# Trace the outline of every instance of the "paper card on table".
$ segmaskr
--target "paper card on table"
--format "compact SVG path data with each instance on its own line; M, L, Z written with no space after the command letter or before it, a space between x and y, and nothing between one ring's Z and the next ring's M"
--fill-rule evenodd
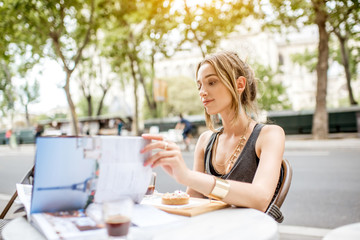
M101 143L101 156L98 160L100 170L95 197L95 202L102 202L108 200L114 200L122 196L130 196L135 202L140 203L148 187L152 171L150 166L144 167L143 162L150 156L150 152L141 155L140 150L145 147L145 145L151 142L140 137L114 137L108 136L106 137L100 137Z
M20 201L24 206L27 216L29 216L30 212L31 200L32 194L32 188L33 186L29 184L16 184L16 187L18 195Z
M176 215L169 214L154 207L148 205L140 204L136 204L134 210L132 218L132 223L139 227L146 227L162 225L171 223L183 220L185 218L184 217Z

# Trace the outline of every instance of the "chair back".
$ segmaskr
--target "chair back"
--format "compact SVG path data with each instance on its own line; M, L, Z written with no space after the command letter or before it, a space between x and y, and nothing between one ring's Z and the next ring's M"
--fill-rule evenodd
M16 190L15 192L12 196L3 210L0 215L0 219L4 219L6 215L10 209L18 195ZM27 173L24 177L21 182L21 184L31 184L32 186L33 182L34 170L34 165Z
M282 161L279 182L277 188L275 192L275 195L268 208L266 211L267 214L271 216L277 221L280 223L282 222L284 218L280 210L281 207L286 197L290 187L292 179L292 168L288 160L287 159L283 159Z
M274 204L278 206L280 208L282 205L286 197L290 187L292 179L292 168L288 160L287 159L283 159L282 164L283 174L283 178L276 198L274 202Z

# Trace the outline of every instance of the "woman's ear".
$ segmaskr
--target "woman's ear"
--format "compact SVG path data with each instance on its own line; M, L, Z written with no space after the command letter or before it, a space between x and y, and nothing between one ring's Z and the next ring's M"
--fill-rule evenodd
M246 81L247 81L245 77L244 76L240 76L236 81L237 86L237 90L239 93L240 95L244 90L246 85Z

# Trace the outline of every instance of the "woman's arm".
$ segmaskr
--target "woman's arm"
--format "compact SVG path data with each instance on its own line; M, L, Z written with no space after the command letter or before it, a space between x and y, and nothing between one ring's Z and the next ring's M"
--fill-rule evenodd
M247 183L229 180L230 188L229 192L226 197L222 199L225 202L233 205L252 208L265 212L272 198L278 182L285 143L285 136L284 131L280 127L273 125L267 125L262 130L256 144L256 151L260 159L258 167L252 183ZM202 174L198 172L194 172L181 182L190 188L205 195L209 195L214 187L215 183L214 177L206 174Z
M206 149L207 144L212 133L213 132L208 130L200 135L195 148L194 156L193 171L204 173L205 172L204 163L205 147ZM193 189L188 187L186 192L192 197L204 198L204 195L198 192Z
M261 211L265 211L271 200L275 190L279 177L282 158L284 150L285 136L284 131L280 127L273 125L267 125L261 131L256 144L256 152L260 159L259 165L252 183L247 183L229 180L230 186L229 192L222 200L227 203L238 206L253 208ZM169 143L166 151L159 151L148 159L144 165L152 164L152 167L160 166L179 183L188 186L188 192L193 196L209 195L212 191L215 185L215 179L212 175L204 174L204 167L203 163L204 151L209 136L205 134L199 139L196 149L194 164L194 170L187 169L178 146L173 143ZM161 141L159 142L151 143L145 147L142 151L143 152L158 148L165 149L166 142ZM154 136L148 135L142 135L145 138L154 140Z

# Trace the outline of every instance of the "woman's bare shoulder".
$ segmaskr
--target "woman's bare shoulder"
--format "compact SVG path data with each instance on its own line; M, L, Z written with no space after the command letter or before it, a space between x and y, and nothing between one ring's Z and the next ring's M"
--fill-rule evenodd
M206 146L210 138L213 133L213 131L209 130L207 130L200 134L200 135L197 142L197 148L200 149L205 149Z
M285 135L285 133L282 127L279 126L274 124L264 124L264 126L261 132L261 134L266 135Z
M201 133L201 135L199 137L198 141L204 142L208 142L208 140L209 140L211 136L214 132L210 130L206 130L205 132Z
M279 126L274 124L265 124L260 133L259 137L260 143L267 143L272 142L276 139L277 141L274 142L277 142L284 142L285 140L285 133L282 127Z

